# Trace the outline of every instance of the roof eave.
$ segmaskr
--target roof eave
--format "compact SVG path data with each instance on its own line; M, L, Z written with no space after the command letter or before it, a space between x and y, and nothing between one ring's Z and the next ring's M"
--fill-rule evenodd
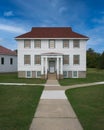
M87 38L30 38L26 37L28 38L15 38L15 40L19 40L30 39L78 39L89 40L89 38L85 37Z

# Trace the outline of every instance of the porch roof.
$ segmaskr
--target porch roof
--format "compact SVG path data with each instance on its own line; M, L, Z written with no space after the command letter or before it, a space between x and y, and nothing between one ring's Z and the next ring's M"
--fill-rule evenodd
M47 53L43 53L40 55L47 56L62 56L64 54L62 53L53 52L49 52Z

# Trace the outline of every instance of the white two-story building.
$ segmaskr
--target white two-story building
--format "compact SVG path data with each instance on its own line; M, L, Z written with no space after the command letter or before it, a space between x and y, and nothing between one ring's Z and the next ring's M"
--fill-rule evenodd
M17 37L16 38L16 39L18 43L18 77L33 78L43 78L47 79L48 78L48 74L52 73L56 74L56 78L58 79L65 78L85 78L86 76L86 42L88 39L89 38L81 34L75 32L70 28L72 27L33 27L31 31Z

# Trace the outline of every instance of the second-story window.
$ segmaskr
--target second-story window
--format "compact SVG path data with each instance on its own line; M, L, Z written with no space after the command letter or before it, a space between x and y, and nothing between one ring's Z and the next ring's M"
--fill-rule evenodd
M73 47L76 48L80 48L80 41L78 40L73 40Z
M69 55L63 55L63 64L69 64Z
M80 64L80 55L73 55L73 64L76 65Z
M69 48L69 40L63 40L63 48Z
M35 64L41 64L41 55L36 55L35 54L34 59Z
M35 40L34 43L34 47L37 48L41 48L41 40Z
M49 48L55 48L55 40L49 40Z
M31 41L29 40L24 40L24 48L31 48Z

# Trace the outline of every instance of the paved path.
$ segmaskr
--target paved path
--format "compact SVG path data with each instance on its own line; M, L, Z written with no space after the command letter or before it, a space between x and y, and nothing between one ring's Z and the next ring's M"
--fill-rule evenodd
M40 100L37 110L35 114L32 122L30 128L30 130L83 130L83 129L78 119L71 106L71 105L67 99L65 94L65 90L78 87L83 87L95 85L104 84L104 82L96 82L92 83L82 84L67 86L61 86L59 85L57 80L47 80L47 83L45 84L35 84L17 83L0 83L0 85L32 85L30 86L39 85L44 85L45 87Z
M45 86L45 84L34 84L22 83L0 83L0 85L12 85L23 86L27 85L32 86L40 85Z
M82 126L81 126L79 121L70 104L65 94L65 90L62 90L60 86L57 81L58 80L48 80L45 86L45 88L42 94L38 107L33 119L31 126L30 125L30 130L83 130ZM53 87L52 85L53 83Z

